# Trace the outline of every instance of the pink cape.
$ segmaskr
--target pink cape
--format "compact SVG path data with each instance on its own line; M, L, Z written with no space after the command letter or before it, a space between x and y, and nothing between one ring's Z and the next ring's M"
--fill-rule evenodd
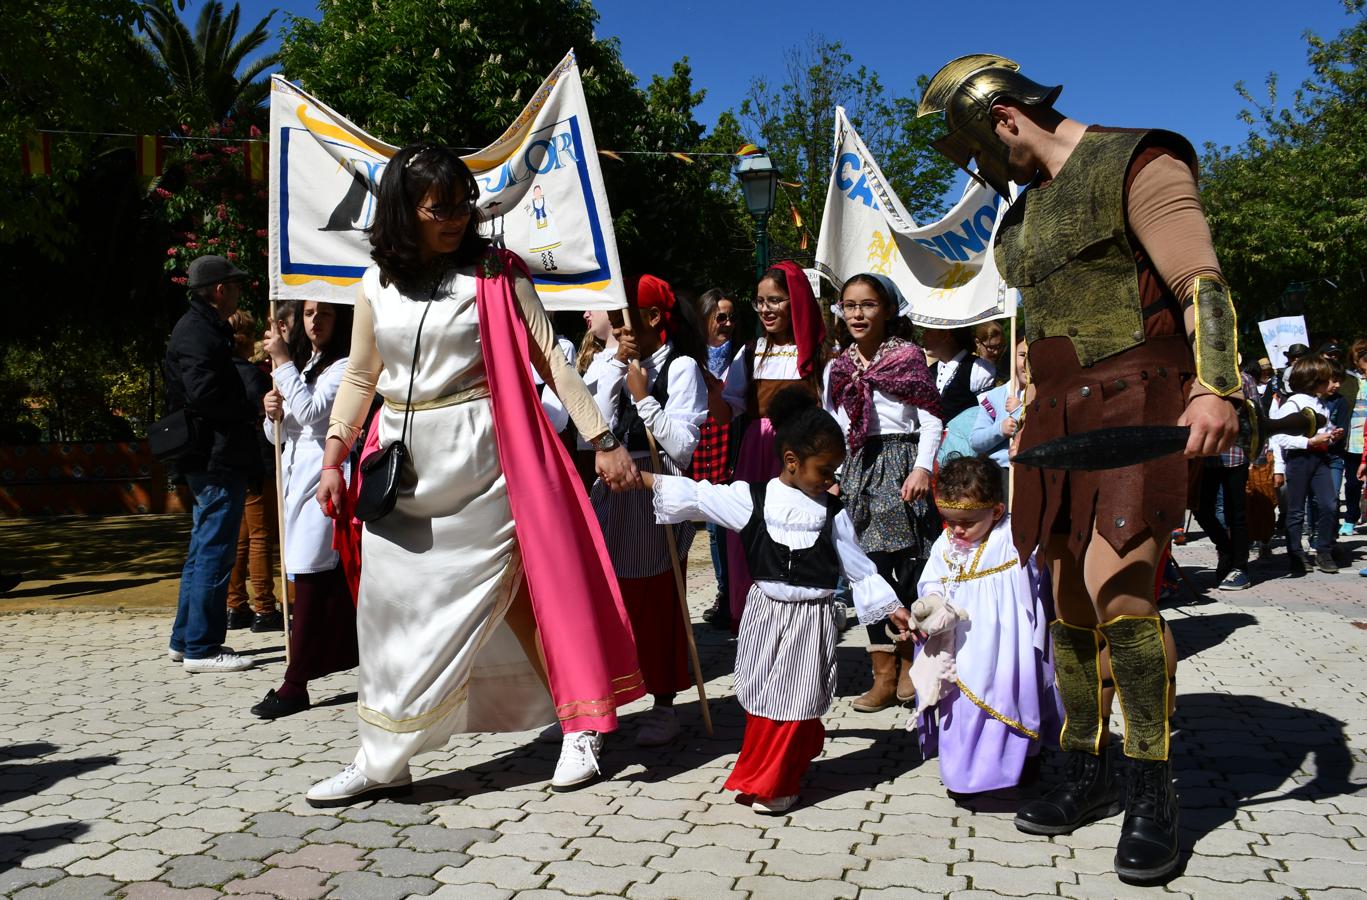
M569 454L546 418L531 378L528 334L515 296L514 279L517 272L531 278L524 264L509 251L500 250L485 259L485 267L495 264L501 271L492 275L480 272L476 295L482 344L500 460L532 605L542 641L552 697L564 732L616 730L618 707L644 695L645 689L630 625L599 527Z

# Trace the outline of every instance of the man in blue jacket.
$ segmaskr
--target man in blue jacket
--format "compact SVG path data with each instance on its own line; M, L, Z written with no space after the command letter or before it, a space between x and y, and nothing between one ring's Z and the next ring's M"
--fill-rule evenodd
M190 308L175 325L168 343L164 367L167 413L183 409L190 415L193 437L189 448L177 458L174 466L193 494L193 522L187 557L182 573L177 612L169 647L169 656L191 673L239 671L251 667L251 660L223 646L227 626L226 595L235 555L248 478L261 466L253 426L257 419L232 360L232 331L225 320L236 311L247 274L221 256L204 256L193 261L189 268Z

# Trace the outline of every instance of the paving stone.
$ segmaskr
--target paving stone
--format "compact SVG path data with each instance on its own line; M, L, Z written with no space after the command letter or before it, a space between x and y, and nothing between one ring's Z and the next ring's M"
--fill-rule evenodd
M1198 853L1190 855L1183 873L1196 877L1207 878L1217 881L1239 883L1255 880L1268 881L1268 872L1279 871L1281 867L1278 861L1252 855L1230 856L1208 856ZM1367 867L1361 870L1365 880L1361 883L1367 884Z
M641 840L633 842L612 840L604 837L575 838L567 846L572 850L574 859L581 860L604 866L618 866L623 865L642 866L653 857L664 857L674 852L675 848L671 845Z
M313 869L283 867L271 869L260 875L252 878L235 880L224 885L224 890L231 894L261 894L289 900L310 900L324 896L329 891L325 882L329 875Z
M988 838L974 837L955 840L955 851L960 849L972 851L972 860L1006 866L1035 866L1054 867L1059 857L1067 857L1072 854L1068 848L1039 839L1031 842L1006 842Z
M760 874L760 863L748 861L749 852L725 847L701 847L669 848L674 851L671 856L654 856L647 864L661 872L703 872L732 877Z
M489 884L499 888L517 891L535 889L545 884L550 876L536 873L542 864L535 861L506 857L485 857L471 859L458 868L449 866L438 871L433 878L444 884Z
M399 840L396 827L382 822L368 822L362 823L346 822L324 833L324 838L331 843L345 843L368 849L374 849L398 846Z
M971 858L969 850L961 846L963 839L950 840L930 838L915 834L904 834L890 835L879 835L870 843L860 843L851 851L854 855L868 859L892 860L903 859L915 859L933 863L946 864L967 861Z
M160 876L161 880L175 887L190 887L220 885L238 878L254 876L264 869L260 862L249 860L225 860L203 855L175 857L167 865L164 873Z
M504 823L499 830L505 834L528 833L542 833L566 839L588 836L596 832L597 828L589 824L591 818L580 814L556 812L533 815L517 822Z
M1341 860L1311 860L1307 861L1285 861L1286 872L1272 871L1271 879L1279 884L1294 885L1300 889L1359 888L1367 884L1367 865L1356 864Z
M750 856L751 861L762 863L763 874L783 877L798 881L841 880L848 869L861 869L867 864L867 860L845 853L819 853L780 849L755 850Z
M509 807L486 808L478 809L458 805L439 808L436 812L436 820L439 825L456 830L471 828L494 829L504 822L521 820L529 814L525 811Z
M425 896L432 893L439 885L431 879L416 877L386 878L371 872L341 872L330 880L331 890L327 896L341 900L398 900L411 896Z
M216 900L221 896L218 891L208 888L181 889L170 887L159 882L141 882L125 886L123 896L124 900Z
M893 888L866 889L861 890L858 896L863 900L868 897L872 900L941 900L945 895L941 893L928 893L905 887L891 887Z
M119 881L145 881L155 879L162 871L168 858L163 854L152 850L116 850L97 859L81 859L67 866L66 871L73 875L107 875Z
M211 848L204 853L222 859L264 859L276 853L289 852L303 846L303 842L300 838L286 837L263 837L246 833L233 833L216 836L211 842Z
M847 880L865 887L880 888L890 885L915 885L917 890L940 895L969 887L966 876L948 874L948 867L915 860L871 860L866 869L847 873Z
M42 887L28 886L14 895L14 900L85 900L110 896L119 886L115 881L103 876L69 876Z
M667 820L644 820L618 814L594 817L590 822L596 829L594 836L608 838L620 841L632 841L637 840L659 842L664 841L671 835L688 829L690 824Z
M791 900L800 893L802 900L828 900L828 898L854 898L859 892L858 887L852 884L831 880L808 881L797 884L783 877L771 876L746 876L738 879L736 886L739 890L748 891L750 900Z
M283 812L265 812L254 815L247 829L252 833L264 838L288 837L303 837L311 832L323 831L341 824L341 820L327 816L313 817L302 817Z
M488 842L496 839L501 832L488 829L478 828L455 829L436 825L418 825L404 828L398 832L401 845L423 851L463 851L476 842Z
M697 826L686 832L675 832L667 836L664 842L679 847L698 847L712 845L724 846L739 850L753 850L770 848L779 843L759 828L749 828L738 825L725 824L726 825ZM811 834L825 834L817 831Z
M346 808L338 814L342 820L354 822L367 822L374 821L383 822L399 826L427 824L432 820L435 814L429 809L417 804L379 801L358 806Z
M435 891L427 896L433 900L507 900L515 895L514 891L502 889L489 884L447 884L440 887Z
M622 896L632 884L650 882L658 873L653 869L637 866L611 866L599 865L577 859L567 861L558 861L547 864L541 871L552 876L547 888L577 895L599 895Z
M1120 882L1112 869L1104 874L1078 874L1078 884L1060 884L1059 889L1062 896L1079 900L1152 900L1156 895L1155 888L1130 885ZM1183 879L1179 878L1165 885L1161 897L1167 900L1172 897L1192 897L1190 893L1175 887ZM1230 894L1217 892L1202 896L1202 900L1207 896L1220 899ZM1228 892L1229 885L1220 885L1221 891ZM1240 896L1234 893L1231 900Z
M458 866L471 859L468 855L449 851L440 853L420 852L405 848L383 848L369 852L368 857L372 862L367 869L387 877L401 877L411 875L429 877L444 866Z
M265 860L268 865L283 867L305 867L328 873L362 870L367 864L363 857L365 853L363 849L343 844L311 844L291 853L278 853Z
M743 898L747 895L742 891L733 890L734 879L706 872L683 873L663 873L648 884L637 884L628 889L625 896L642 900L674 900L687 897L724 898Z
M55 867L30 869L18 868L9 868L4 871L0 871L0 895L8 896L21 889L30 885L43 885L56 880L64 876L63 870Z
M45 840L31 844L20 864L26 868L41 868L48 867L65 868L78 860L96 858L114 851L113 845L99 842L83 843L72 843L62 840Z
M954 875L971 877L974 889L984 889L1010 896L1022 896L1043 893L1057 895L1059 883L1074 883L1077 878L1075 873L1043 866L1023 868L1005 866L988 862L957 863L954 867Z
M785 825L767 828L763 833L765 838L772 839L778 848L791 851L820 853L845 852L850 850L862 841L868 840L869 836L860 831L846 830L819 831L803 827Z
M209 847L212 836L198 829L178 828L164 828L151 831L145 834L134 834L116 841L115 846L120 849L133 850L150 849L160 851L171 856L185 855L199 853Z
M567 848L565 839L546 834L525 833L521 834L505 834L490 842L480 842L470 845L466 851L471 857L514 857L541 862L569 859L574 855L574 851Z

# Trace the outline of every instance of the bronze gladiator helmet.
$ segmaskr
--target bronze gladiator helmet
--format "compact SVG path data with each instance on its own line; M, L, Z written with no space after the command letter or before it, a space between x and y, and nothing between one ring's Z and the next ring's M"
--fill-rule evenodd
M989 113L993 104L1005 97L1028 106L1052 107L1063 87L1042 85L1020 74L1018 62L993 54L974 54L957 58L943 66L932 78L919 104L918 116L944 112L948 135L932 143L935 148L979 181L989 185L1004 197L1010 198L1008 149L996 135ZM969 169L969 161L976 161L977 173Z

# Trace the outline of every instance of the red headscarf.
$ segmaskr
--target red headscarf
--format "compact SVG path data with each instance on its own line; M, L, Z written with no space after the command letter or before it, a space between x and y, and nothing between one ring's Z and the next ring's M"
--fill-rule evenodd
M626 282L626 291L629 306L640 309L655 308L662 310L659 339L662 344L668 340L672 316L672 311L676 303L676 297L669 284L664 280L650 274L643 274L636 278L628 278Z
M790 303L790 315L791 325L798 352L798 373L805 378L811 377L822 355L822 346L826 332L820 309L805 272L794 262L786 260L771 266L785 273Z

